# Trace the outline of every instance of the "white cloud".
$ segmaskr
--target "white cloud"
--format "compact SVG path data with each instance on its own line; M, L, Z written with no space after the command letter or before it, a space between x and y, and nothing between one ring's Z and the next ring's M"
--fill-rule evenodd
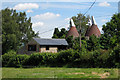
M70 19L71 18L66 18L65 21L69 21Z
M66 9L64 8L71 9L86 9L90 7L89 5L81 4L77 4L73 5L75 4L70 5L66 4L68 5L62 4L58 4L48 3L44 3L40 5L41 10L42 9L53 8L62 8Z
M107 22L109 20L104 19L100 20L103 22Z
M25 3L23 4L19 4L15 5L13 9L20 10L32 9L36 9L39 8L39 5L35 3Z
M44 25L44 23L42 22L36 22L38 23L33 23L33 25L31 26L35 27L39 27Z
M33 29L35 32L38 32L39 31L40 34L39 35L41 38L51 38L53 36L54 28L59 27L59 29L64 28L68 29L69 26L69 22L62 18L59 18L60 17L52 18L51 20L47 19L46 20L40 20L41 19L37 20L37 17L36 20L32 21L33 24ZM40 26L40 24L37 24L37 22L43 22L45 24ZM57 15L56 13L55 15ZM37 26L35 27L35 26ZM33 20L33 19L32 20ZM36 24L35 24L36 23ZM44 33L45 32L45 33ZM42 34L41 34L42 33Z
M98 4L100 5L98 6L107 7L111 5L107 2L102 2Z
M34 12L32 10L28 10L26 11L27 13Z
M45 20L43 21L50 20L60 17L60 14L56 14L48 12L46 12L46 13L38 15L36 15L32 17L33 19L34 20L38 21Z

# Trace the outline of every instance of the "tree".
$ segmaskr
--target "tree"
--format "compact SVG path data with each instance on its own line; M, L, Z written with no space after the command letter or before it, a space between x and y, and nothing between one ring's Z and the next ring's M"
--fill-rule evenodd
M98 39L95 35L91 35L93 36L90 36L89 40L87 42L87 48L89 51L93 50L93 51L100 48L99 41L99 37Z
M51 38L65 38L67 33L67 30L64 28L63 28L59 31L58 27L57 29L56 27L53 34L53 37Z
M53 35L52 39L53 38L58 38L59 36L59 29L57 28L55 28Z
M114 48L117 44L120 44L120 13L116 14L113 15L113 17L111 19L110 22L107 22L106 25L103 25L102 31L103 30L104 33L103 35L103 37L106 37L102 39L101 44L102 46L107 45L107 46L105 46L105 50L107 48L108 49L108 48ZM107 40L105 41L105 40ZM106 42L106 41L108 41Z
M84 16L84 15L80 13L76 16L73 16L72 18L75 24L78 31L79 33L80 29L79 31L80 21L81 19L81 35L84 36L88 27L86 24L87 24L89 19L90 19L90 18L89 14L88 16Z
M73 42L74 44L73 37L74 36L68 36L66 39L66 40L68 44L68 48L73 48Z
M16 10L5 8L7 9L5 9L1 11L2 13L2 48L3 52L1 53L4 53L10 50L14 50L16 51L24 42L24 44L28 42L32 37L34 37L38 36L38 33L34 34L36 33L32 30L32 27L31 18L27 19L26 14L25 12L21 12L17 13Z
M101 46L102 49L106 49L106 51L109 47L109 40L107 35L105 33L104 35L102 34L100 38L100 42Z
M68 48L74 49L75 50L79 52L81 51L82 53L86 53L87 49L86 50L87 46L87 42L84 36L83 35L81 39L82 47L80 49L80 43L79 39L81 38L78 37L74 39L73 40L73 36L68 36L66 39L66 40L68 43Z

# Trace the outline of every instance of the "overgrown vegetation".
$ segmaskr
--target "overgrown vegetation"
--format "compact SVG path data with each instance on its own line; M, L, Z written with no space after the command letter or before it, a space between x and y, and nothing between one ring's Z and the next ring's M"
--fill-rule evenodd
M95 67L102 68L116 68L120 67L119 59L120 51L120 46L116 46L113 50L101 50L103 49L92 51L91 53L90 51L86 53L82 52L83 51L79 52L75 50L71 49L70 49L63 51L58 52L60 53L36 53L29 55L20 55L14 53L16 52L12 51L11 51L2 55L2 60L4 68L5 67L39 67L43 66L50 67L72 67L89 68L97 68Z

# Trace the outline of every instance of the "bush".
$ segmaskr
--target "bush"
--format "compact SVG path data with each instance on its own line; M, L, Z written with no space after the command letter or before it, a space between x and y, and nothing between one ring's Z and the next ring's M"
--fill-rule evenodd
M32 53L27 61L26 59L26 63L23 65L32 66L37 66L35 67L40 66L51 66L55 64L56 54L57 53L33 53L33 55Z
M92 57L93 57L92 53L88 52L89 53L84 53L78 52L74 54L74 62L72 64L73 67L80 67L85 68L93 66L92 63L93 65L93 61ZM86 63L87 63L87 64L86 65Z
M22 67L22 64L25 62L27 55L17 55L12 58L10 58L10 60L8 62L7 66L12 67Z
M33 55L32 53L28 59L27 59L25 64L23 65L30 66L37 66L41 63L43 59L42 55L39 54L41 53L33 53Z
M25 61L28 55L17 55L15 51L9 51L9 52L4 54L3 56L2 54L2 66L5 67L21 67L22 65Z
M120 45L117 46L113 48L115 49L111 50L111 51L110 55L107 61L109 61L109 64L107 64L111 67L117 68L115 67L119 68L120 67L120 63L118 62L120 62L119 57L120 59Z
M34 53L30 55L21 55L15 54L17 53L13 51L9 51L9 52L4 54L3 56L2 54L2 65L6 67L22 67L26 66L31 67L31 66L36 67L44 66L59 67L75 67L88 68L92 68L90 67L95 68L117 68L115 67L119 68L120 66L119 60L120 54L120 47L118 46L117 46L112 50L104 50L100 49L93 51L89 51L86 53L85 53L81 51L76 51L72 49L68 49L68 50L61 51L58 53Z
M4 54L3 56L2 54L2 66L8 66L8 63L12 57L13 58L15 55L16 57L16 52L14 51L9 51L9 52Z
M73 49L67 49L69 50L60 51L58 54L56 60L57 58L56 62L57 60L58 65L62 66L63 65L70 63L73 61L73 56L75 52Z
M40 53L40 54L42 57L43 58L41 64L38 65L52 66L56 64L56 61L57 53Z

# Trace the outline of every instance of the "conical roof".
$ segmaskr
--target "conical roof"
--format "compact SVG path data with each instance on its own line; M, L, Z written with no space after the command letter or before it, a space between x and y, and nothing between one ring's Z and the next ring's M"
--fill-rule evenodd
M70 29L67 34L66 37L71 36L73 36L73 38L78 37L79 37L79 33L78 32L72 19L70 19L71 25L70 24Z
M85 36L88 36L89 37L94 34L96 37L100 37L101 35L100 31L98 27L94 18L94 17L93 15L91 21L92 19L92 26L87 29Z
M101 35L100 31L97 26L98 25L93 24L86 32L85 36L89 36L89 37L94 34L96 37L100 37Z

